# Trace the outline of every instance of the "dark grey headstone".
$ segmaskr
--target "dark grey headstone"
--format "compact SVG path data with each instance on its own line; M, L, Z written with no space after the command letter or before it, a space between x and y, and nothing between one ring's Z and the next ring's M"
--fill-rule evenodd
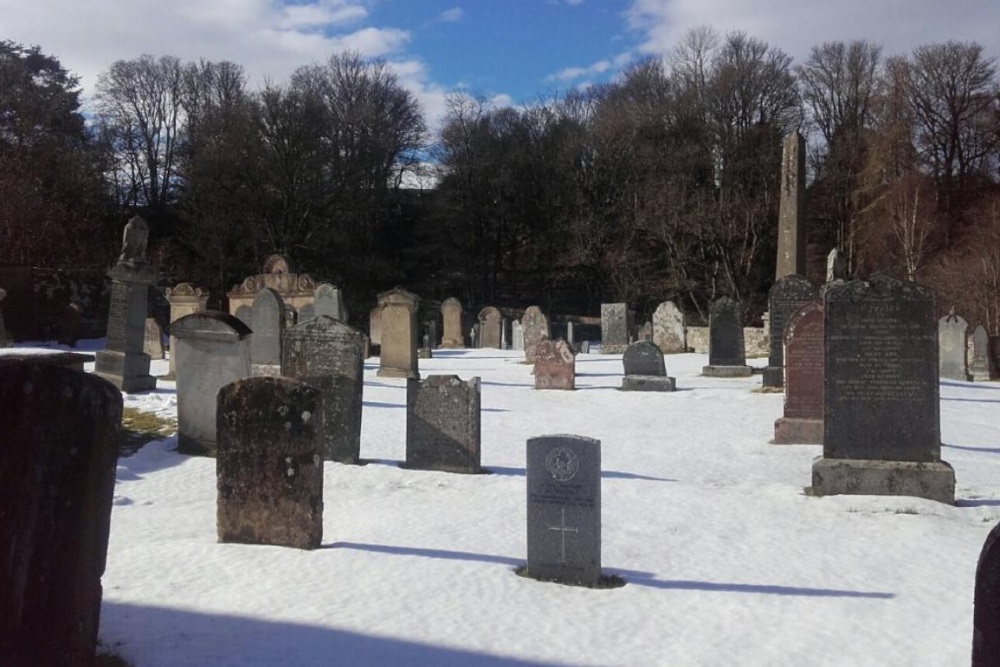
M728 297L723 297L710 304L709 345L709 366L740 366L745 365L745 350L742 323L741 306L738 302Z
M966 335L968 324L963 318L952 312L938 320L938 330L940 377L954 380L967 381L969 378L966 366L967 352L967 339Z
M299 322L305 322L315 317L316 315L315 305L311 303L305 304L299 308L297 320Z
M95 656L102 594L101 577L105 569L123 402L120 390L96 376L45 363L23 362L4 363L0 376L0 487L3 499L0 508L0 663L13 667L92 665Z
M337 287L328 283L321 283L316 288L314 294L314 299L312 311L312 317L325 316L343 322L347 322L348 317L341 290ZM305 321L306 317L301 316L299 321Z
M318 416L323 422L323 455L325 459L350 464L359 463L363 405L363 379L365 335L342 322L322 314L286 330L283 344L281 374L304 382L320 390L323 396L322 408Z
M466 383L454 375L428 376L425 380L407 380L406 467L464 473L480 473L481 451L481 401L480 378L474 377Z
M1000 592L1000 523L991 530L984 543L977 565L975 583L973 625L972 658L972 667L995 667L1000 664Z
M973 335L973 357L970 369L971 380L978 382L990 380L991 376L990 372L988 352L989 346L989 337L986 329L981 324L975 328Z
M601 304L601 353L623 353L629 343L629 332L631 328L629 320L628 304L622 303Z
M252 323L250 327L254 334L251 341L252 374L257 375L276 375L280 373L282 333L286 326L286 312L282 298L276 290L269 288L263 288L255 296L252 309Z
M763 387L779 388L783 386L783 346L785 325L790 316L807 303L816 301L818 297L818 289L805 278L799 275L791 274L776 280L769 292L769 354L768 367L764 370Z
M233 382L220 389L218 395L217 502L217 529L220 542L276 545L307 549L319 548L322 540L323 497L322 420L318 417L322 401L320 390L290 378L261 376Z
M628 346L623 356L624 375L633 375L666 376L666 371L663 354L654 343L646 341L639 341Z
M155 281L155 274L146 264L129 264L121 262L108 273L112 280L105 349L96 353L95 373L125 392L132 393L155 390L156 379L149 374L150 358L144 351L149 286Z
M478 318L480 326L480 336L479 347L484 348L501 348L502 330L501 328L502 320L500 311L496 307L488 306L480 311Z
M601 574L601 465L599 440L573 435L550 435L532 438L527 441L527 575L535 578L571 584L594 586L599 582Z

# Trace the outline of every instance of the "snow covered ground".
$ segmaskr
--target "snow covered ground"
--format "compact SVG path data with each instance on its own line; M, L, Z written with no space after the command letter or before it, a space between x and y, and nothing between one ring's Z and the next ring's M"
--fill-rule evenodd
M1000 514L1000 383L941 382L942 456L957 470L957 507L914 498L858 496L815 498L803 494L818 447L769 445L784 397L756 391L762 380L700 378L705 355L667 356L667 367L680 389L673 393L621 393L621 355L580 355L576 392L536 391L518 352L445 350L419 363L422 375L445 373L482 377L482 462L493 474L471 476L404 469L405 381L375 377L377 359L366 362L362 448L368 466L325 465L324 547L315 551L216 543L214 460L177 455L175 437L153 443L119 462L101 620L101 640L139 667L367 665L519 666L524 665L958 666L969 664L975 565L984 540ZM623 589L593 590L539 582L513 574L526 557L525 440L534 435L570 432L602 440L603 569L628 581ZM176 413L174 384L162 381L154 393L125 396L125 404L163 414ZM154 362L154 374L166 373L166 362Z

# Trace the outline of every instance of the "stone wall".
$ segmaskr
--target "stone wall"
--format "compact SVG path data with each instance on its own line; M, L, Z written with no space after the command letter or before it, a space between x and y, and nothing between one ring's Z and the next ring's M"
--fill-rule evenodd
M744 335L746 358L753 358L767 357L769 352L769 338L765 329L761 327L744 327ZM694 353L708 354L708 327L687 327L687 345Z

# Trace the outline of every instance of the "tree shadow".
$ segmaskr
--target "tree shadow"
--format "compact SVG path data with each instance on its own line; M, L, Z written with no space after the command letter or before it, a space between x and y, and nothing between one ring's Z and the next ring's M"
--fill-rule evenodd
M1000 399L980 399L970 398L948 397L942 397L941 400L944 401L965 402L986 403L1000 403Z
M964 499L956 500L956 507L1000 507L1000 500L996 499L985 499L973 498L971 499Z
M1000 390L1000 383L994 382L963 382L943 379L939 381L942 386L956 387L968 389Z
M1000 454L1000 448L984 447L978 447L944 444L943 442L940 447L946 448L974 452L993 454Z

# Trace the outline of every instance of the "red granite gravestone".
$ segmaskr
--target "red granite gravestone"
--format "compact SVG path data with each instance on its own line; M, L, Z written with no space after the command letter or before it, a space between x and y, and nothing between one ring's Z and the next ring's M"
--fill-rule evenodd
M785 327L784 362L784 415L775 421L774 444L822 444L823 440L824 326L824 311L821 303L814 302L804 306L789 319Z
M534 370L535 382L535 389L575 390L575 356L569 345L562 339L554 340L543 340L535 345L535 366Z

